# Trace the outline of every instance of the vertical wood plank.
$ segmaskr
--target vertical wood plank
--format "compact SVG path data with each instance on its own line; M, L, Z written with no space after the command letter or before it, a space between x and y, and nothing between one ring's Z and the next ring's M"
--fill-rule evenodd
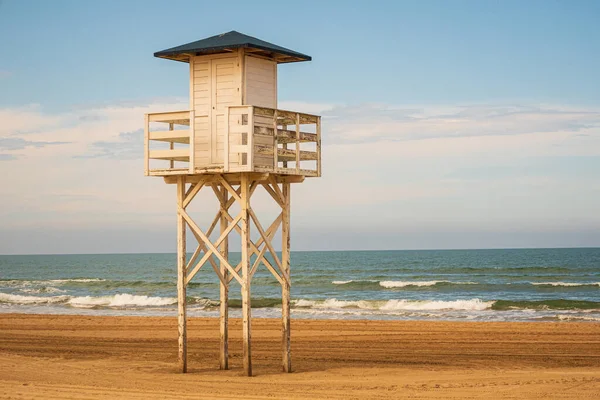
M247 101L247 88L246 65L246 56L244 48L240 49L238 54L240 67L241 83L241 100L240 105L246 105Z
M220 284L220 369L225 370L229 369L228 364L228 296L229 284L225 285L222 281ZM216 191L221 191L221 207L220 228L221 236L228 226L228 221L225 215L227 212L226 205L228 201L228 190L224 187L222 187ZM228 256L229 244L228 238L225 238L221 244L221 253L226 260L229 260ZM229 273L222 260L220 263L220 272L223 277L225 282L229 282Z
M275 108L273 118L274 118L273 122L274 132L274 152L273 150L274 158L274 163L273 170L276 174L278 167L278 143L277 139L278 131L278 113L276 109Z
M248 149L247 157L248 169L246 169L250 172L254 171L254 107L250 105L247 109L248 113L248 128L247 132L248 141L247 139Z
M147 176L149 175L149 119L148 114L145 114L144 131L144 175Z
M211 103L209 108L210 118L209 153L209 164L215 164L217 161L216 153L217 149L216 142L217 144L217 112L218 114L217 105L217 60L210 60L209 62L210 84L209 91L211 98Z
M296 144L295 148L296 152L295 157L296 155L296 174L298 174L299 176L300 170L300 114L296 112Z
M283 161L282 164L283 168L287 168L288 167L288 163L287 161ZM288 145L287 142L282 144L283 149L288 149ZM282 130L287 130L288 126L286 124L282 124Z
M223 154L224 162L224 172L229 172L230 142L230 107L226 107L225 115L224 116L225 122L225 126L224 149L224 156Z
M248 376L252 376L251 349L251 310L250 287L250 263L250 233L249 212L248 212L250 196L249 190L248 173L242 173L241 180L241 211L242 215L241 224L241 250L242 276L243 282L241 290L242 302L243 343L243 361L244 373Z
M189 132L190 136L189 143L189 173L194 175L195 171L195 112L192 108L190 111L190 119Z
M284 203L282 209L282 268L285 275L282 285L282 338L283 362L282 367L284 372L292 372L291 361L291 338L290 315L290 254L290 183L283 183L282 188Z
M316 148L317 156L317 176L321 178L321 116L317 117L317 124L316 128L317 140Z
M186 224L182 215L178 211L177 218L177 277L178 305L178 353L179 367L182 373L187 372L187 342L186 319L186 286L185 282L186 278ZM184 208L183 204L185 196L185 181L184 177L180 176L177 182L177 202L178 206Z
M169 131L173 131L174 129L174 125L173 123L169 123ZM169 142L169 146L170 150L173 150L174 148L174 142ZM170 168L174 168L174 160L170 160Z

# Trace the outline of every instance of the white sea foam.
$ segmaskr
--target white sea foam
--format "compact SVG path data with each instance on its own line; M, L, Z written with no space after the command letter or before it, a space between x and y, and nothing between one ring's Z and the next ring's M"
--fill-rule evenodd
M301 299L294 302L294 306L300 308L327 309L355 308L368 309L376 309L373 304L378 302L372 301L361 300L357 301L339 300L332 298L331 299L321 300L309 300Z
M101 296L97 297L89 296L74 297L66 295L58 296L27 296L14 294L0 293L0 302L25 305L26 304L64 304L81 308L91 308L96 306L113 307L138 306L162 306L176 304L177 298L155 297L140 295L122 294L118 294L111 296Z
M50 297L34 296L28 296L4 293L0 293L0 302L6 303L19 304L44 304L59 303L64 302L69 299L69 296L54 296Z
M414 310L412 311L425 310L431 311L436 310L465 310L480 311L490 309L495 302L496 301L485 301L475 298L476 299L464 300L442 301L420 301L398 300L390 300L379 309L382 310Z
M400 310L419 311L452 310L465 310L480 311L490 309L495 301L484 301L477 299L447 301L415 300L364 300L356 301L338 300L333 298L324 300L309 300L301 299L294 302L294 306L298 308L327 309L336 309L349 308L384 311L396 311Z
M337 285L343 285L351 283L368 282L372 283L379 282L376 280L346 280L342 281L332 281L332 284Z
M563 314L564 315L557 315L558 320L565 321L589 321L593 322L600 321L600 317L580 316L567 315Z
M75 307L89 308L96 306L116 307L133 306L162 306L175 304L178 300L175 298L157 297L153 297L141 295L122 294L118 294L113 296L108 296L94 297L90 296L74 297L68 300L68 304Z
M559 287L557 286L569 287L590 286L599 286L600 288L600 282L533 282L530 284L538 286L552 286Z
M105 279L95 278L74 278L70 279L63 279L41 280L8 280L0 281L0 286L9 287L20 287L43 286L52 286L61 285L72 282L77 283L81 283L102 282L106 281Z
M65 293L66 291L55 287L49 286L50 287L30 288L25 288L19 289L20 292L27 293L37 293L35 294L44 293Z
M440 283L446 283L459 285L476 284L475 282L454 282L443 280L436 280L432 281L382 281L379 283L381 287L388 288L397 288L413 286L420 287L434 286Z

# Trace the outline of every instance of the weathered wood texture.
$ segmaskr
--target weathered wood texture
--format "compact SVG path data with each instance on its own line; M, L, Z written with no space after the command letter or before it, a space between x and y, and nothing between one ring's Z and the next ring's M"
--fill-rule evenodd
M220 272L224 279L220 284L220 369L225 370L229 369L228 338L228 310L229 274L225 265L221 261L220 266ZM228 221L225 215L228 211L227 205L229 196L226 188L222 187L217 187L215 192L220 194L220 230L222 235L227 229L228 225ZM229 240L227 237L221 244L221 252L223 257L228 261L229 257Z
M241 199L240 204L242 217L241 224L241 260L243 281L241 287L242 304L243 344L243 364L245 375L252 376L251 349L251 300L250 296L251 284L249 271L250 265L250 231L249 210L250 202L248 177L244 173L241 180Z
M237 173L221 175L194 175L192 180L185 176L168 177L177 183L178 253L177 259L178 283L179 361L181 371L187 371L186 346L186 308L185 295L187 286L204 265L210 265L220 281L220 346L219 369L229 369L228 344L228 303L230 282L235 279L240 285L242 298L243 364L245 375L252 376L251 293L251 281L257 269L263 264L282 287L282 321L283 371L291 372L290 325L290 190L291 182L302 182L302 179L292 179L270 174ZM219 208L207 230L203 231L188 213L186 209L201 191L207 188L212 191L219 201ZM251 198L259 186L263 187L282 211L267 228L251 207ZM239 234L241 245L241 262L236 266L229 264L229 236L234 230ZM199 244L190 259L186 260L185 234L187 225ZM281 226L282 249L281 256L275 251L273 240ZM218 225L220 230L220 235L214 242L209 238ZM237 203L241 210L235 217L230 214L231 207ZM260 237L256 240L251 240L251 229L256 229Z
M292 371L291 362L291 338L290 315L290 291L291 287L290 282L290 212L290 183L284 183L282 193L284 202L282 206L283 221L282 222L282 272L285 278L282 284L282 348L283 354L282 367L283 371L288 373Z
M266 171L285 175L320 176L320 132L320 117L313 115L284 110L277 110L277 62L260 56L243 48L226 53L189 57L190 111L184 111L148 114L145 126L145 174L155 176L233 172ZM188 130L172 129L151 130L150 125L156 122L189 126ZM151 145L160 142L169 143L169 148L155 148ZM162 161L167 163L161 168L149 167ZM287 130L288 125L295 126L292 130ZM309 148L304 148L303 144L310 144Z
M180 176L177 186L177 202L178 206L177 221L177 281L178 303L178 356L179 368L183 373L187 372L187 343L186 320L186 253L186 225L181 213L185 196L185 180Z

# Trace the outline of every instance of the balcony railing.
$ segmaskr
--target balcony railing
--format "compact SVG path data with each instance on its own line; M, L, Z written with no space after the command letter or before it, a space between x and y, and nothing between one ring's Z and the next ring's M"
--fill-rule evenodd
M145 126L145 175L168 175L229 172L265 172L290 175L321 176L321 117L309 114L269 108L243 105L229 107L225 110L224 148L218 161L205 166L195 161L194 144L195 140L194 129L194 111L184 111L147 114ZM161 160L169 162L168 167L150 169L150 160ZM150 131L150 123L168 124L168 130ZM169 148L159 150L151 149L151 143L164 142L169 143ZM189 127L181 130L181 126Z
M189 122L194 120L194 111L177 111L175 112L151 113L145 115L145 139L144 143L145 147L145 175L162 175L169 171L170 174L185 173L194 173L194 140L190 139L194 137L194 124ZM169 168L155 169L150 169L150 160L169 160ZM165 142L169 143L169 149L154 150L150 149L150 145L151 141L158 142ZM168 124L168 130L150 131L150 123L155 123ZM175 161L188 163L187 167L183 167L175 168ZM175 143L186 145L184 148L175 148ZM187 126L189 129L175 129L176 126Z

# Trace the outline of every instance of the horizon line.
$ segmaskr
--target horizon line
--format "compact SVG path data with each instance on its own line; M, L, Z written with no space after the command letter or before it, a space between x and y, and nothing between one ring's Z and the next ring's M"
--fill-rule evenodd
M341 249L319 250L291 250L291 253L316 252L366 252L421 251L465 251L488 250L556 250L579 249L600 249L600 246L572 246L568 247L507 247L485 248L428 248L406 249ZM178 254L174 251L172 252L112 252L90 253L9 253L0 254L0 256L53 256L98 255L130 255L153 254ZM240 253L240 251L231 251L228 253ZM193 251L185 252L191 254ZM276 250L277 253L282 250Z

